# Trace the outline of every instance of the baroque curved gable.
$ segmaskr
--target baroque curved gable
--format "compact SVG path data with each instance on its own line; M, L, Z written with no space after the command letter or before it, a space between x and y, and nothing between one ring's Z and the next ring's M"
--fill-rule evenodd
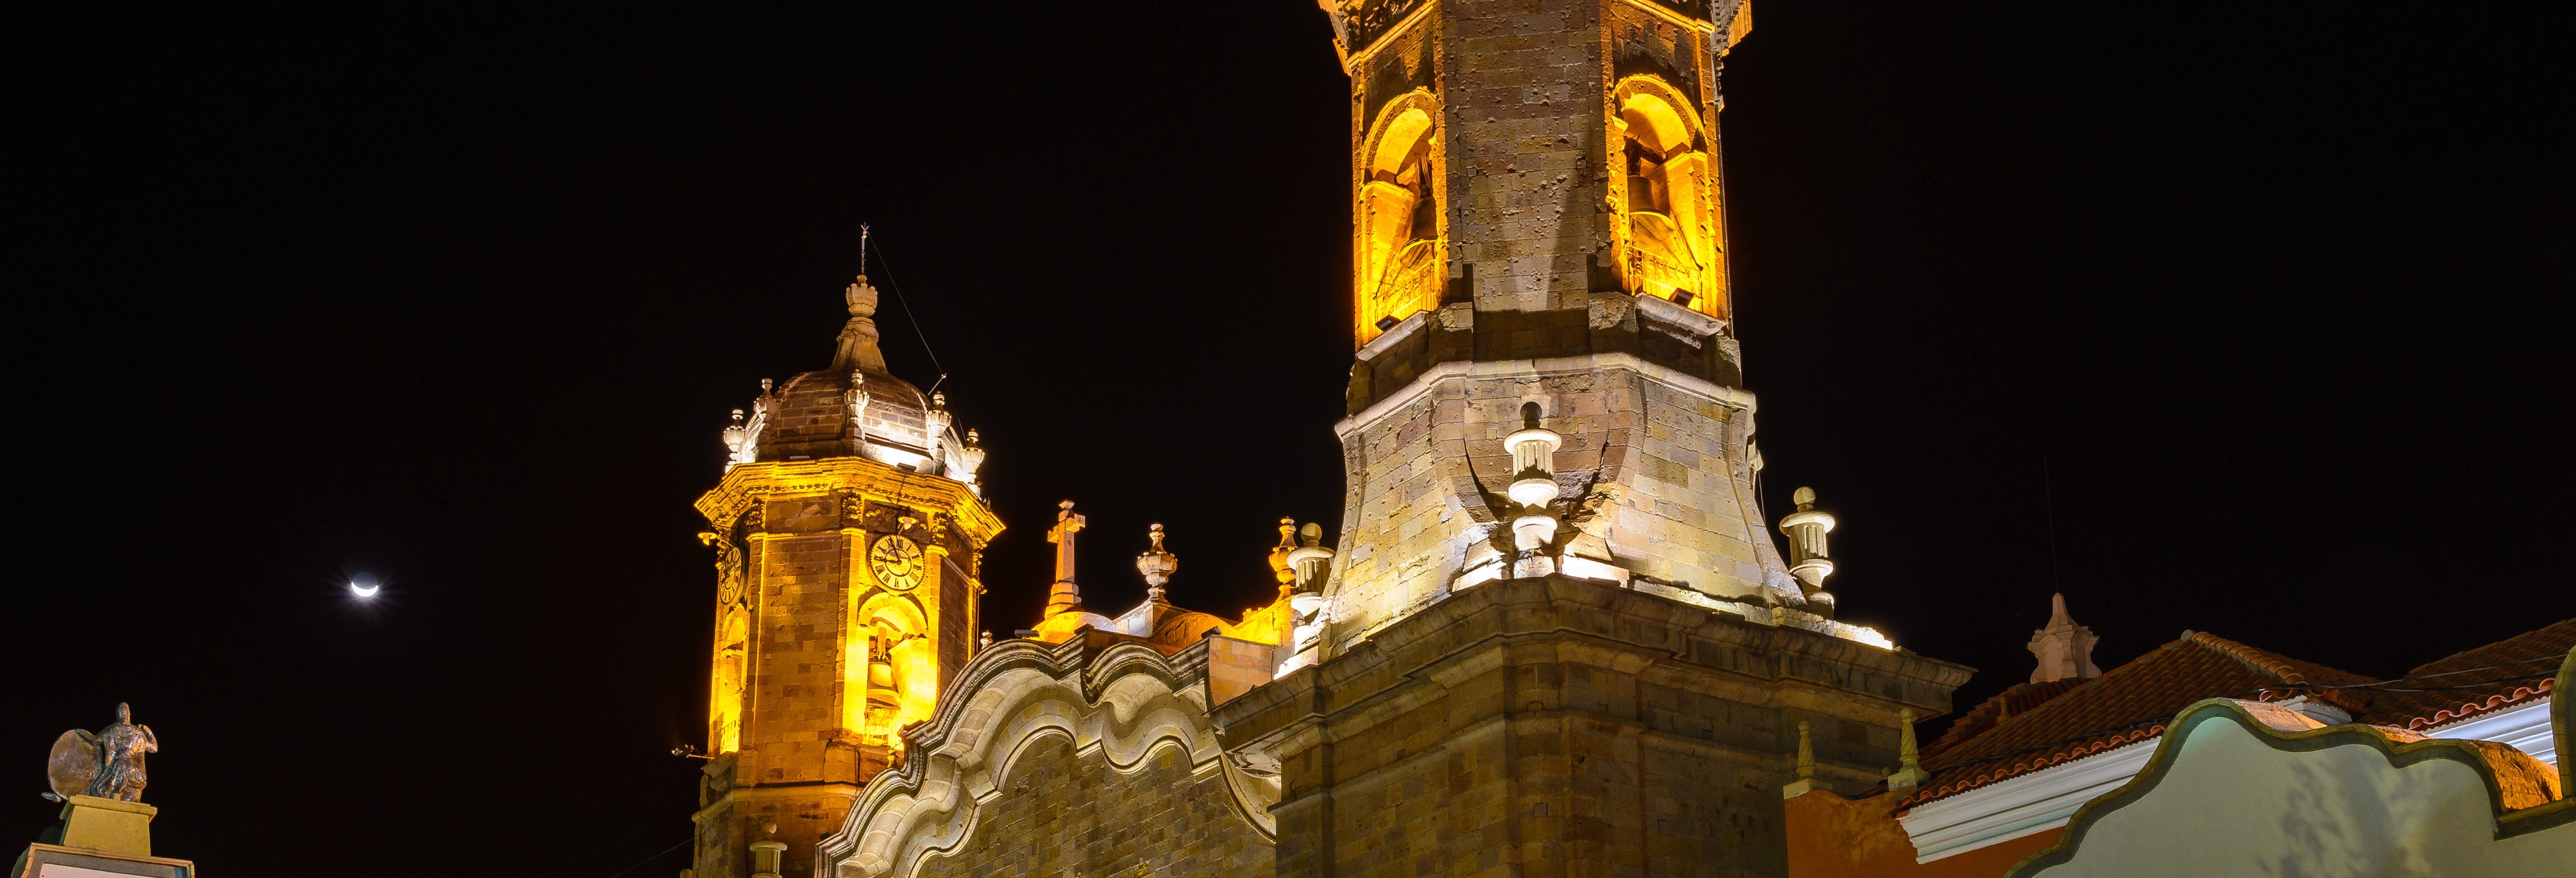
M2067 878L2090 875L2272 875L2541 874L2517 869L2576 859L2576 830L2565 826L2575 815L2546 768L2517 750L2490 742L2422 739L2399 730L2357 725L2304 728L2268 714L2289 712L2261 704L2211 698L2179 714L2145 767L2125 786L2084 806L2071 819L2059 844L2034 854L2006 873L2017 878Z
M871 781L838 832L819 843L822 874L843 878L919 875L934 858L960 856L977 845L1004 841L979 837L978 828L990 814L1009 806L1048 807L1043 803L1012 802L1011 796L1029 796L1025 779L1042 758L1099 759L1112 779L1167 786L1192 780L1188 789L1161 789L1165 799L1220 788L1228 811L1265 848L1276 835L1269 808L1280 796L1276 772L1255 772L1225 754L1208 714L1204 644L1167 657L1138 639L1092 632L1057 645L1028 639L999 642L966 664L929 719L905 731L907 760ZM1168 769L1160 774L1148 770L1157 760Z

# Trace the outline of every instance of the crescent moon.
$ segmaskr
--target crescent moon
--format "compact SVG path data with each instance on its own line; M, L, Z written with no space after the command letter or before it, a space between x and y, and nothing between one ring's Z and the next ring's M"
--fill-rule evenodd
M381 589L381 585L362 585L354 581L350 583L351 593L362 598L374 597Z

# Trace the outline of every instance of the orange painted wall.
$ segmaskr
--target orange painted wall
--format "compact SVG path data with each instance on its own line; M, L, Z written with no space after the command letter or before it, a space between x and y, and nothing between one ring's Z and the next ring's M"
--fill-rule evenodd
M2057 842L2063 830L2053 829L1921 864L1915 863L1916 853L1900 823L1889 814L1895 798L1885 795L1855 801L1828 791L1814 791L1785 801L1789 878L1885 878L1892 875L1913 878L1997 878L2022 859Z

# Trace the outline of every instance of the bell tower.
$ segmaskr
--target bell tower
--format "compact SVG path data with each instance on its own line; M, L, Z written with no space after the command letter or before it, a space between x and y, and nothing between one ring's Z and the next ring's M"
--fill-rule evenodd
M1743 0L1322 0L1350 79L1355 348L1342 421L1346 513L1336 549L1314 548L1320 595L1297 583L1293 637L1274 679L1210 710L1231 753L1278 774L1278 875L1390 878L1437 870L1457 875L1787 875L1782 789L1870 789L1906 758L1909 722L1943 713L1971 670L1900 651L1880 632L1835 620L1825 533L1835 522L1808 497L1781 523L1795 557L1783 558L1757 490L1752 395L1743 388L1727 253L1718 64L1751 23Z
M1792 575L1768 529L1754 478L1761 465L1733 320L1719 126L1721 61L1752 20L1741 0L1321 0L1351 81L1355 352L1339 434L1348 467L1342 562L1330 587L1325 655L1349 648L1384 626L1480 582L1561 573L1783 621L1831 628L1832 596Z
M717 575L709 716L693 869L696 878L752 878L756 874L810 874L817 840L836 829L864 783L900 758L902 726L930 717L939 692L974 649L981 551L1003 527L982 501L975 473L984 456L976 430L958 431L942 393L927 394L889 373L877 346L876 291L861 277L844 292L850 314L831 367L762 386L762 393L722 432L726 452L721 482L695 503L710 525L698 538L715 550Z

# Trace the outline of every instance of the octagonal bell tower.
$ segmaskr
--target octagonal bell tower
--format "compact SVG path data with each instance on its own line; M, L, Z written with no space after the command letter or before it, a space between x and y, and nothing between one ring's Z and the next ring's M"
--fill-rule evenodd
M1825 534L1835 522L1808 497L1779 525L1795 540L1784 560L1757 491L1752 397L1741 384L1720 160L1718 62L1750 25L1743 0L1322 0L1350 79L1354 358L1338 433L1345 459L1345 519L1319 595L1295 594L1296 627L1273 680L1211 709L1231 754L1278 777L1276 873L1284 876L1787 875L1782 788L1858 791L1882 783L1917 719L1943 714L1969 669L1898 650L1882 633L1835 619Z
M1321 660L1414 612L1482 582L1561 573L1782 620L1831 627L1832 596L1791 576L1768 530L1753 477L1761 466L1734 328L1718 121L1720 60L1751 23L1741 0L1322 0L1350 79L1354 345L1345 419L1336 427L1345 451L1347 489L1341 562L1334 576Z
M976 640L981 551L1003 527L982 501L975 473L984 456L975 430L958 431L940 393L926 394L886 369L872 317L878 295L862 276L845 291L850 313L831 367L762 386L762 394L722 433L727 451L722 481L695 503L711 526L698 537L716 551L717 580L709 721L693 869L696 878L745 878L757 874L811 874L815 842L837 828L863 784L899 757L901 727L928 718L942 688L969 657Z

